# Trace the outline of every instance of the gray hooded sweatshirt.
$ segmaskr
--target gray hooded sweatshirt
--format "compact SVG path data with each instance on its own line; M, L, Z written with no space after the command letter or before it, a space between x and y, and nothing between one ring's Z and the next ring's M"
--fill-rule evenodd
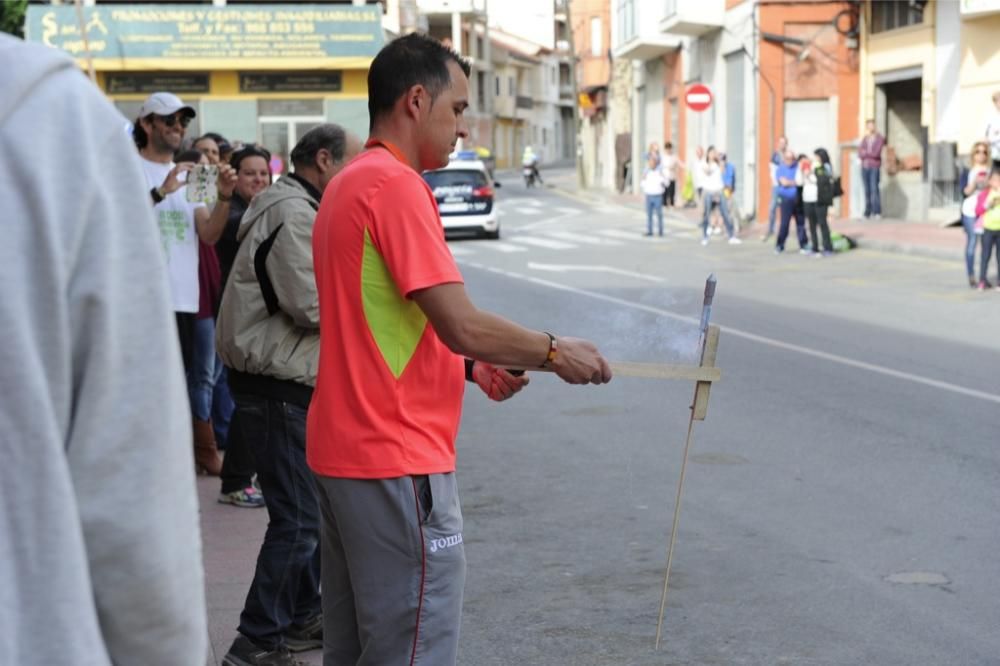
M0 340L0 664L99 666L115 665L188 666L205 663L207 630L189 412L163 257L147 188L124 119L65 54L0 34L0 183L4 237L0 247Z

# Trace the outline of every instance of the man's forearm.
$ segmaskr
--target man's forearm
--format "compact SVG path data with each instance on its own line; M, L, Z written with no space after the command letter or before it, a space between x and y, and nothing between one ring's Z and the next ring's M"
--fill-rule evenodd
M466 319L446 342L455 352L470 358L498 365L533 367L541 366L545 362L549 347L549 338L544 333L526 328L490 312L479 310L474 315Z

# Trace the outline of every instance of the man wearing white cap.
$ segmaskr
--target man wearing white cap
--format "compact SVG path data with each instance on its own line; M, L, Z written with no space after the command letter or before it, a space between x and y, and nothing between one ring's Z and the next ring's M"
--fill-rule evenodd
M217 186L218 198L211 210L203 203L189 201L185 191L186 175L195 166L193 162L173 163L173 156L180 148L188 124L196 114L194 109L169 92L155 92L147 98L140 109L133 132L157 221L166 258L174 310L176 314L182 349L186 348L186 332L199 309L198 240L213 246L221 235L227 223L229 204L236 182L236 172L228 165L220 163ZM196 466L217 477L222 468L210 421L193 422Z

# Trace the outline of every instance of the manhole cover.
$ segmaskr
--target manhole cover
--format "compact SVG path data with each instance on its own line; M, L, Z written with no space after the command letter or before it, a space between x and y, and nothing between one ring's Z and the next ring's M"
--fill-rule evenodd
M942 574L936 572L911 571L894 573L884 578L889 582L894 583L916 585L946 585L950 583L950 580Z

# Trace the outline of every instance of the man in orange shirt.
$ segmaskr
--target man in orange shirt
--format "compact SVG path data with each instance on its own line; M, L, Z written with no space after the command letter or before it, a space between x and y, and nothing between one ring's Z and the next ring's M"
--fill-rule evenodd
M570 384L610 382L610 367L591 342L530 330L473 306L448 248L432 192L419 172L446 165L458 139L469 135L463 113L468 105L468 64L453 51L427 36L410 34L387 45L372 62L368 78L371 136L364 151L329 184L314 227L313 250L321 318L320 367L307 425L307 459L318 480L323 523L321 542L325 664L450 664L456 661L465 571L461 515L455 479L455 449L463 392L463 355L466 378L475 380L493 399L506 399L528 382L495 366L548 367Z

